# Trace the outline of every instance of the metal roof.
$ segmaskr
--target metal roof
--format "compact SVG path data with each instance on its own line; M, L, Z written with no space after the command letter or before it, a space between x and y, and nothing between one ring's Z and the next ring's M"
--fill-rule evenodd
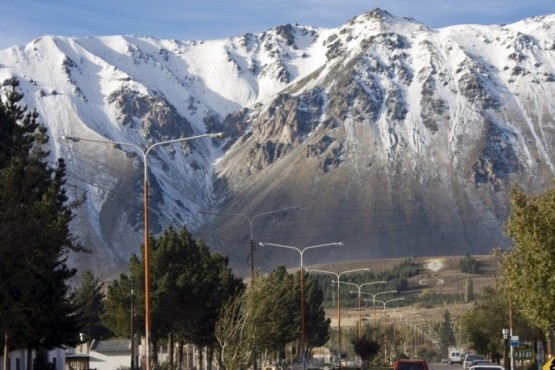
M101 353L110 352L129 352L131 348L131 340L107 340L105 341L98 341L94 342L91 346L91 350Z

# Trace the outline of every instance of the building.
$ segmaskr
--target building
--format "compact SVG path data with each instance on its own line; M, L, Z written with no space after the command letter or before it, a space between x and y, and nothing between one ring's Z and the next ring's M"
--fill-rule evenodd
M9 352L7 362L7 369L4 369L3 366L4 360L0 361L0 370L27 370L27 363L29 360L28 351L25 349L18 349ZM52 350L47 352L47 357L48 361L51 365L51 370L64 370L65 362L65 348L56 348ZM30 361L34 361L36 357L34 350L30 357Z

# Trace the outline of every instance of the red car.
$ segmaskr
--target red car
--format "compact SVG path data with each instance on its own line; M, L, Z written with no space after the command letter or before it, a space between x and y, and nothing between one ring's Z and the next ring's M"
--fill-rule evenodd
M425 359L399 359L394 362L393 370L429 370L428 365Z

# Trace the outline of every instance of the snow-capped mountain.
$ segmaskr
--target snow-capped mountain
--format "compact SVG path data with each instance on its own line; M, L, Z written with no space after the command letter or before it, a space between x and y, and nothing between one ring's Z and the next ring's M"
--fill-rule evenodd
M76 143L60 140L62 135L132 144L144 149L161 141L220 131L228 133L224 140L202 138L154 148L147 158L150 186L151 231L154 235L169 225L186 226L215 250L226 254L241 273L247 271L250 239L301 248L341 240L345 246L321 248L304 257L304 264L354 259L475 253L486 254L494 247L510 245L502 233L509 206L509 187L517 183L529 191L539 191L552 184L555 171L553 147L555 143L555 15L526 19L510 25L464 25L433 29L413 19L397 17L378 9L354 18L335 30L288 24L260 33L209 41L180 41L127 36L76 38L45 36L26 45L0 51L0 83L5 89L15 77L29 107L36 108L50 133L52 157L66 157L71 196L88 197L73 225L74 234L95 251L94 255L71 256L79 267L94 264L100 276L108 276L125 269L130 253L138 253L143 239L143 157L130 145L108 145L83 141ZM280 264L297 267L300 255L282 248L258 247L255 256L255 266L265 270ZM303 205L305 210L272 211Z

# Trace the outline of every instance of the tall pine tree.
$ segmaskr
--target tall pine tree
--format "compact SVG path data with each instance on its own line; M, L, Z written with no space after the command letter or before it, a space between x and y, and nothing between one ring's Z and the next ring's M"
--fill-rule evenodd
M72 344L78 340L79 322L69 291L67 282L76 272L67 266L67 254L71 251L85 251L70 234L69 227L77 203L69 203L65 190L65 162L60 159L53 168L48 165L49 152L42 150L48 139L45 127L38 122L38 113L28 111L20 103L23 96L16 91L18 83L13 80L11 89L0 102L0 282L0 328L3 340L7 337L10 347L23 346L32 349L49 349L64 344Z
M86 334L91 339L106 339L114 334L103 325L100 318L104 311L104 307L103 300L104 300L103 285L98 279L96 279L92 270L85 270L81 275L81 279L79 287L75 292L75 302L79 311L79 316L82 322L82 332Z

